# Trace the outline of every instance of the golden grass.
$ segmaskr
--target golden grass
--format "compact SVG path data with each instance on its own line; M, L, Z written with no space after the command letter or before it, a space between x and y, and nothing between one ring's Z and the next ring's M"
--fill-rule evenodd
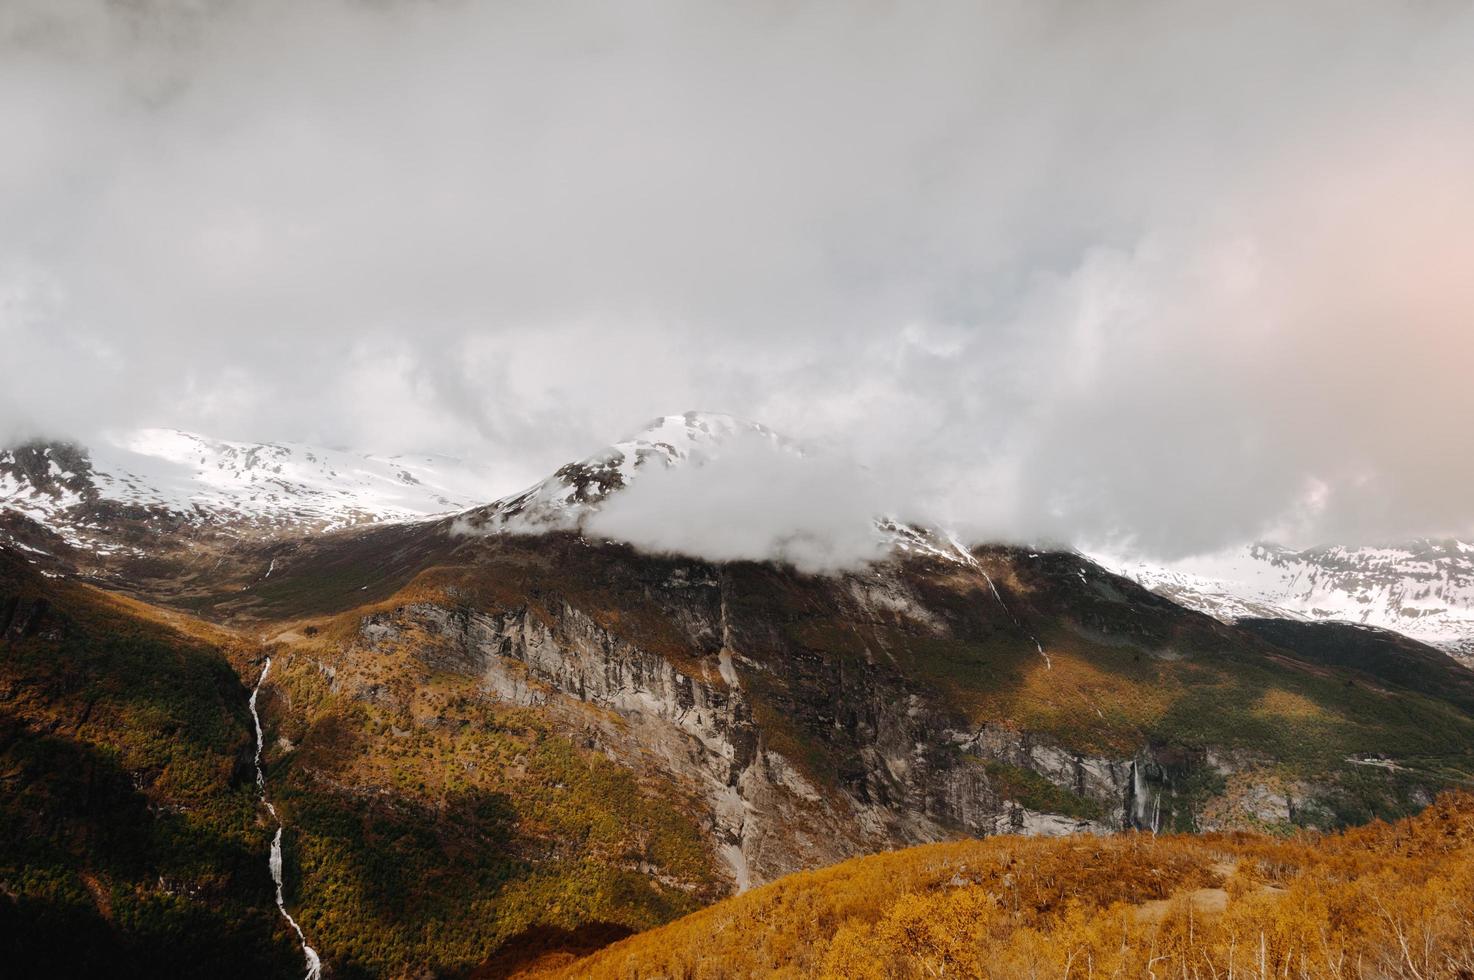
M1264 717L1283 719L1293 721L1324 721L1333 720L1336 716L1308 698L1300 694L1282 689L1275 688L1266 691L1254 709L1255 714Z
M914 978L929 977L1282 977L1315 978L1388 977L1461 980L1474 971L1474 796L1448 795L1418 818L1330 835L1283 839L1250 835L1072 837L1052 840L1007 837L934 845L858 859L819 871L796 874L570 963L542 962L520 975L563 978L750 977Z

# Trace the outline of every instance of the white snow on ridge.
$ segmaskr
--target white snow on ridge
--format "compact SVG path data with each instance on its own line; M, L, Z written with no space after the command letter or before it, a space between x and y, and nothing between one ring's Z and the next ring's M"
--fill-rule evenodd
M104 494L181 511L199 507L267 515L298 514L304 521L336 526L367 520L405 519L453 511L474 503L486 481L453 458L422 455L389 457L321 449L292 443L250 444L213 440L176 430L146 429L131 434L119 443L121 451L103 464L94 459L100 490L106 480L112 489Z
M1296 551L1271 544L1260 543L1165 565L1128 561L1101 555L1090 556L1099 563L1168 598L1227 622L1246 617L1279 617L1313 621L1343 621L1393 630L1442 649L1474 666L1474 547L1467 542L1422 540L1395 547L1329 546Z
M264 529L325 530L366 522L413 519L465 509L484 497L482 489L490 483L478 470L452 458L424 455L390 457L322 449L291 443L255 444L217 440L178 430L148 429L129 432L89 448L91 474L66 471L46 450L52 481L80 475L95 491L97 499L203 520L219 519ZM89 491L77 492L55 483L43 491L22 477L0 472L0 507L11 508L66 534L68 511L86 502Z

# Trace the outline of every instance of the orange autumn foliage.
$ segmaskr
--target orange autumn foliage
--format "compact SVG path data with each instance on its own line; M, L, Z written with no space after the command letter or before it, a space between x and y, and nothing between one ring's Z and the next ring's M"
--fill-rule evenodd
M793 875L609 947L584 959L532 966L522 976L612 978L822 977L873 980L942 977L1033 978L1052 977L1211 980L1234 978L1404 978L1466 980L1474 976L1474 795L1448 794L1418 817L1333 834L1278 838L1246 834L1154 837L1140 834L1054 839L1005 837L932 845L860 858L826 869Z

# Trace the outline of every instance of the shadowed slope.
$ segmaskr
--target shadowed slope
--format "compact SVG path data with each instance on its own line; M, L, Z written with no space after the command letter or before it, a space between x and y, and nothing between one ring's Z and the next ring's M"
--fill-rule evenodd
M0 932L8 969L19 975L222 976L282 975L295 967L297 955L274 915L265 857L270 833L259 821L250 767L251 729L243 689L227 657L244 651L227 633L72 583L42 579L14 554L0 548L0 902Z

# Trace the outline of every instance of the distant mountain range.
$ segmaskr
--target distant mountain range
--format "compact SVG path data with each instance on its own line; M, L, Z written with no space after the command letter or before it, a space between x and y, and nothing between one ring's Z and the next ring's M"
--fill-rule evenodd
M93 447L37 442L0 451L0 508L24 516L57 533L67 544L101 552L142 546L119 531L149 520L173 534L192 527L256 537L277 537L460 512L466 530L529 532L577 529L609 494L630 485L648 466L699 465L737 435L756 435L786 452L801 453L797 446L761 424L717 413L688 413L663 417L608 449L566 466L522 492L485 504L485 488L493 482L484 469L454 458L430 455L384 456L283 443L237 443L176 430L142 429ZM1392 546L1331 545L1297 551L1264 541L1173 563L1151 563L1091 552L1091 559L1165 597L1226 622L1247 618L1341 621L1392 630L1443 650L1474 666L1474 542L1425 539ZM907 531L885 535L899 547L953 550L949 540Z

